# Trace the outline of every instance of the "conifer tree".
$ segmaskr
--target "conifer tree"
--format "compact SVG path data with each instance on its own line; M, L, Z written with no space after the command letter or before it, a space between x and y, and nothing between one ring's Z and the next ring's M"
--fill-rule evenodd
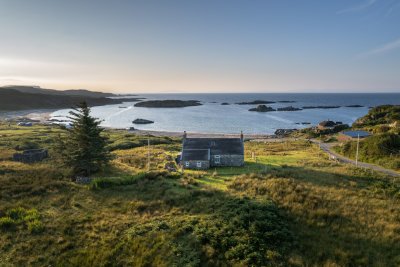
M111 155L107 149L106 146L108 138L102 135L103 129L99 126L101 122L97 119L91 116L90 115L90 109L85 101L83 102L70 112L71 128L67 129L68 133L66 139L62 143L62 149L61 153L65 164L72 168L74 175L89 175L99 170L103 166L107 164L111 158Z

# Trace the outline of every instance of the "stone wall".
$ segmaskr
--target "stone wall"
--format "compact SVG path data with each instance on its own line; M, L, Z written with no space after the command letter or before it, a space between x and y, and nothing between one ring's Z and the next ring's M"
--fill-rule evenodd
M244 155L219 155L220 157L219 164L218 161L216 159L216 155L212 155L211 158L211 164L209 164L213 167L222 166L243 166L244 164Z
M208 161L182 161L181 163L184 169L208 169L210 166L210 162ZM197 164L199 162L201 162L201 167L198 167ZM187 162L189 165L188 167L186 164Z

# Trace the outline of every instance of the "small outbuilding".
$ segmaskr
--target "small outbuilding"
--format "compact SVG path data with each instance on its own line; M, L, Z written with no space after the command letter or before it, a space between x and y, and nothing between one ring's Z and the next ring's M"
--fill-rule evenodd
M352 131L343 131L339 133L338 138L339 141L345 141L354 140L358 138L359 137L360 139L365 138L371 135L369 132L362 130L356 130Z
M46 158L48 157L48 151L45 149L29 149L31 150L26 150L21 153L15 153L13 156L13 160L16 161L26 163L32 163L41 161Z

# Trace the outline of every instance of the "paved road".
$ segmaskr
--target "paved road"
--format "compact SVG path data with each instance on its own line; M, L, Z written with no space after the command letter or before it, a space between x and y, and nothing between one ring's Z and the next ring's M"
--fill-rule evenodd
M333 145L336 145L333 143L324 143L320 142L317 140L311 140L313 143L320 144L320 148L331 156L340 161L343 162L351 164L356 165L356 164L355 160L350 159L335 152L331 149ZM394 176L400 177L400 173L397 172L393 170L388 169L372 164L358 161L358 165L359 167L368 168L372 169L376 171L382 172L389 175Z

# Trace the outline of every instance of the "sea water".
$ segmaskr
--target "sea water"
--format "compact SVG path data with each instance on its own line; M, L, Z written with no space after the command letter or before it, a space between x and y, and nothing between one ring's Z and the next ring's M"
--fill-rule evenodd
M199 100L203 105L198 106L179 108L154 108L134 107L135 102L125 102L121 104L92 107L92 115L102 120L101 126L116 128L126 128L133 127L143 130L178 132L215 133L238 133L243 132L249 134L272 134L277 129L299 129L316 125L321 121L326 120L340 121L344 123L352 124L356 119L368 113L369 107L385 104L400 104L400 93L350 94L294 94L259 93L255 94L145 94L134 96L146 98L146 100ZM278 111L261 113L247 111L258 105L237 105L238 102L249 102L255 100L275 101L276 103L266 105L275 108L291 106L301 108L305 106L341 106L340 108L328 109L305 109L297 111ZM52 117L58 119L65 119L70 110L64 109L52 113ZM131 122L138 118L152 120L155 124L136 125ZM296 101L292 103L281 103L277 101ZM361 105L364 107L345 107L350 105ZM221 105L224 101L231 105ZM312 124L302 124L304 122Z

